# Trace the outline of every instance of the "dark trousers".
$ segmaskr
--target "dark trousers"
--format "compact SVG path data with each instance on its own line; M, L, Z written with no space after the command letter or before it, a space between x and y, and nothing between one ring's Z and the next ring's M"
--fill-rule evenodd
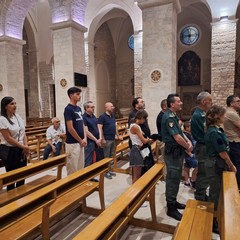
M240 142L229 142L230 150L230 158L237 170L236 176L238 185L238 189L240 189Z
M88 141L87 145L84 149L85 156L84 167L91 166L89 165L93 164L93 157L95 149L95 143L91 141Z
M27 162L25 157L23 154L23 150L19 148L15 147L7 147L6 145L6 150L8 151L6 159L4 159L4 163L6 171L7 172L23 167L27 165ZM25 181L23 180L17 182L7 186L7 191L11 190L24 184Z
M165 190L166 199L167 203L171 204L175 204L176 200L177 202L177 197L182 174L182 168L184 156L183 153L178 156L173 156L173 153L167 154L165 152L164 157L164 159L167 167L166 186L166 192Z
M52 147L48 144L45 149L44 152L43 156L43 160L46 160L49 156L49 155L52 151ZM61 148L62 144L62 142L58 142L56 145L54 142L53 146L54 145L56 149L56 153L55 151L54 156L56 156L60 155Z
M195 148L195 152L196 158L198 162L198 171L196 181L195 187L196 185L196 190L194 194L196 200L205 201L206 191L209 186L210 177L209 175L211 172L212 162L209 157L206 151L206 146L202 144L197 143Z

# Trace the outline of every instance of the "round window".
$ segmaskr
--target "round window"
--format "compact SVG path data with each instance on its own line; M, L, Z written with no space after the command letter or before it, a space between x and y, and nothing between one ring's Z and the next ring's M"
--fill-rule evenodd
M181 32L180 37L181 42L185 45L192 45L196 43L198 41L199 37L199 31L196 27L192 26L186 26L188 27L184 27Z

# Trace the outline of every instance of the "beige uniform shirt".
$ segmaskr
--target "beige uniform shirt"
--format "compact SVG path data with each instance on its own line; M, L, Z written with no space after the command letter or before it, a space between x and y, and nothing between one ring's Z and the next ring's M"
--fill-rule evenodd
M234 142L240 142L240 128L239 128L233 123L240 122L240 117L238 113L232 107L228 107L226 111L224 122L224 130L227 137L230 142L236 141Z

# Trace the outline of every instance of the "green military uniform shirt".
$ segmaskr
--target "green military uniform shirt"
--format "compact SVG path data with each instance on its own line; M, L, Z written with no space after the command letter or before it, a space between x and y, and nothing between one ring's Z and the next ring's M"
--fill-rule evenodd
M196 108L192 116L191 123L191 132L193 139L200 143L205 143L204 137L205 133L205 119L206 113L202 110L200 108Z
M220 152L229 152L229 143L223 129L216 126L210 126L207 131L205 136L205 140L207 152L210 157L218 157Z
M167 110L164 114L162 119L161 128L162 141L166 143L173 143L178 144L173 137L173 135L180 134L183 138L183 133L178 122L179 119L178 118L176 114L174 113L169 109L167 109Z

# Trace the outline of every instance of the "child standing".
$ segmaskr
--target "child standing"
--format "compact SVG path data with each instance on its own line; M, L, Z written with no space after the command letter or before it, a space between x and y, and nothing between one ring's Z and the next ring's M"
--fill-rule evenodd
M198 164L197 160L196 160L194 152L186 152L185 154L184 173L185 182L184 185L187 186L191 187L195 189L195 184L197 172L197 168ZM183 125L184 129L184 133L188 139L192 142L193 148L195 145L195 141L192 136L191 133L191 125L189 121L185 121ZM192 174L190 179L189 173L191 168L193 168Z

